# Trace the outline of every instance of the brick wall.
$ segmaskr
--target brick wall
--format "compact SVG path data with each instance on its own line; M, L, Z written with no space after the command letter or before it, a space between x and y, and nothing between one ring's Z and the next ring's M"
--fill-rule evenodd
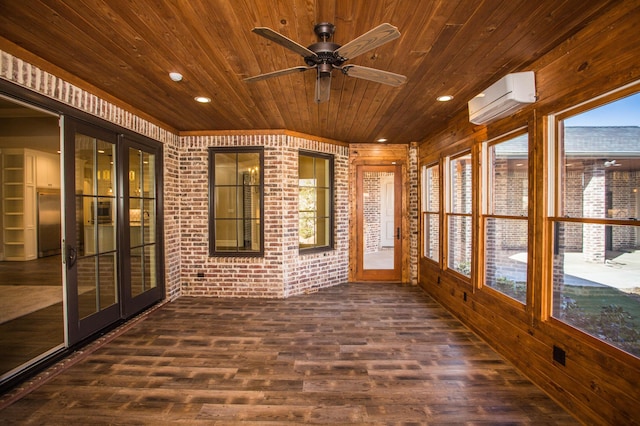
M348 267L348 148L283 134L278 135L194 136L183 137L181 141L180 176L181 191L180 208L182 215L181 225L182 233L181 242L182 294L198 296L253 297L283 298L346 282ZM208 148L214 146L264 146L264 256L259 258L247 257L208 257ZM312 254L299 254L298 217L298 153L300 149L334 155L334 178L335 250Z
M376 252L380 249L381 233L381 176L393 176L393 173L381 172L366 172L363 177L363 190L365 195L363 208L364 230L364 253L371 253Z
M419 173L418 158L418 147L417 143L411 143L408 152L409 162L408 169L409 191L408 198L409 196L408 211L409 219L410 251L410 281L413 285L418 283L419 240L419 183L418 175Z

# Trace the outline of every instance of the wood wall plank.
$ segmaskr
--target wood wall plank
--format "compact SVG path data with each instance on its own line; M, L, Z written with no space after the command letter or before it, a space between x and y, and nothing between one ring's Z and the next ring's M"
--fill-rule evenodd
M547 114L557 112L640 79L640 39L630 34L637 32L637 24L640 20L640 3L627 1L607 10L592 23L557 47L548 55L529 66L535 71L539 101L513 116L485 126L472 126L462 112L450 120L443 131L420 145L420 164L430 164L456 152L478 146L485 140L524 126L528 128L530 136L529 216L530 250L530 289L529 306L520 309L471 280L464 280L425 258L420 261L420 285L479 334L530 378L586 424L639 424L637 404L640 399L640 360L549 317L549 292L547 283L549 278L551 231L547 220L548 174ZM555 363L551 357L554 344L565 350L567 358L565 367ZM477 265L481 264L481 255L476 255ZM467 303L461 296L467 292ZM478 212L479 203L476 198L475 205ZM476 235L474 245L481 235Z

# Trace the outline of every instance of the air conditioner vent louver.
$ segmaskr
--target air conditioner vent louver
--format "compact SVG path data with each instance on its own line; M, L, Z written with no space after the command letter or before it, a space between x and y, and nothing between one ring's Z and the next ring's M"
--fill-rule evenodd
M536 101L535 82L535 76L533 71L514 73L507 75L492 85L480 94L468 102L469 114L470 123L478 124L486 124L490 122L507 116L513 114L526 105Z

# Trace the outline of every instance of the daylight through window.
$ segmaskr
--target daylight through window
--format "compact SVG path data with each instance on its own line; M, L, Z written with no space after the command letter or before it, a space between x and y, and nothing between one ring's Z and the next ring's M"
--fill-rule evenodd
M640 92L632 95L582 113L559 116L557 124L558 144L557 172L559 177L553 221L554 238L552 283L553 287L552 316L636 356L640 356L640 115Z
M484 258L484 284L522 303L526 303L527 289L528 209L528 134L503 138L484 145L485 160L484 165L488 187L485 192L484 223L485 253Z
M333 245L333 210L332 206L333 194L333 158L327 155L305 152L300 152L299 157L299 244L300 250L319 249L330 249Z
M448 225L447 232L448 248L447 267L469 277L471 273L472 231L472 168L471 153L449 159L448 176L448 198L447 221Z
M423 165L422 174L422 212L423 248L422 252L424 257L428 258L439 263L439 241L440 227L439 223L440 205L440 186L439 167L437 164L428 167Z

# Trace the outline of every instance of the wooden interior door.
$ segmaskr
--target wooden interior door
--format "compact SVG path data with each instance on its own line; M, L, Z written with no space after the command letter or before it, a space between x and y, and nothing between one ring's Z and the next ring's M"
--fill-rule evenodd
M360 281L377 281L396 282L402 280L402 228L401 224L402 204L402 180L401 167L397 165L379 166L361 165L357 167L356 177L357 181L356 218L356 265L355 280Z

